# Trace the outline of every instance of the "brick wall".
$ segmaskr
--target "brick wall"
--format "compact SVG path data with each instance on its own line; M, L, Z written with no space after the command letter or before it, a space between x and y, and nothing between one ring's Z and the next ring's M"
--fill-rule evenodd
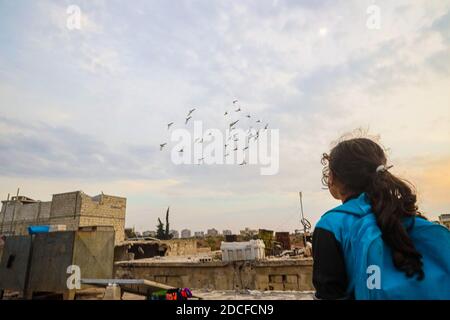
M187 240L179 239L173 239L175 240L171 240L161 241L162 243L167 244L168 248L166 255L169 256L193 255L197 254L197 240L195 239L185 239Z
M84 194L81 194L80 221L80 226L90 226L94 225L103 226L113 226L115 231L115 242L116 244L124 241L124 237L126 206L126 198L104 195L103 194L95 197L90 197Z

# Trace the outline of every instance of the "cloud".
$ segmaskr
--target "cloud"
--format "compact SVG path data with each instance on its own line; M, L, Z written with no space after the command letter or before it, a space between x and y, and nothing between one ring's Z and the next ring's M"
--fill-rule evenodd
M147 178L151 179L157 177L158 173L150 174L146 167L145 161L152 158L152 148L148 146L138 146L128 145L118 149L113 149L94 137L77 132L69 128L61 126L54 127L43 123L35 123L0 117L0 130L2 134L0 140L0 156L2 165L0 170L0 174L6 176L48 177L71 178L75 177L88 179L107 178L114 180L122 177Z

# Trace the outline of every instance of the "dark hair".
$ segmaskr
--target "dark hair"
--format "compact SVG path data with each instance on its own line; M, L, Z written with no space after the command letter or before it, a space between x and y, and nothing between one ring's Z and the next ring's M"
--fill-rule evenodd
M417 274L418 281L424 278L422 255L417 251L402 222L402 218L421 216L416 205L416 195L410 183L395 176L387 170L376 170L381 165L386 166L387 159L384 151L378 143L366 138L356 138L339 142L328 154L323 154L322 163L324 165L322 181L328 187L329 172L333 173L333 178L343 187L341 191L347 195L358 195L364 192L368 195L378 225L382 233L382 238L392 251L393 262L396 268L404 272L409 278Z

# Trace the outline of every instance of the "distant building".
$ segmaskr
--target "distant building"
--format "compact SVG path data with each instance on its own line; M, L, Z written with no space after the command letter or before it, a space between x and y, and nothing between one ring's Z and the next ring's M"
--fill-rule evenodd
M172 237L172 239L178 239L179 237L179 232L176 230L170 230L169 233Z
M143 237L149 237L156 238L157 233L155 232L157 231L144 231L142 234Z
M439 216L439 223L445 226L450 229L450 214L444 214Z
M190 238L191 236L191 230L187 229L183 229L181 232L181 238L186 239L186 238Z
M233 234L231 230L223 230L223 236L232 235Z
M247 227L245 229L240 231L240 235L246 237L252 237L258 235L258 230L254 230Z
M207 232L207 236L214 237L219 235L219 234L218 230L217 230L213 228L212 229L208 229Z
M202 231L198 231L194 233L194 236L197 238L203 238L204 236L204 232Z

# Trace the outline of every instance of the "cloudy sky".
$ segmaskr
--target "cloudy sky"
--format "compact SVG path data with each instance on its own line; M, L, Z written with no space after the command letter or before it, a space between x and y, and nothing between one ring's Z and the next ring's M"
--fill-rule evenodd
M21 193L37 199L50 200L53 193L81 190L90 195L104 193L127 197L127 224L141 230L154 229L157 217L164 215L166 206L171 205L172 228L199 230L209 228L238 230L246 226L292 231L299 227L298 191L303 191L305 213L314 224L324 211L338 204L321 185L321 156L339 136L360 127L381 138L383 145L388 148L393 172L413 182L418 190L420 208L432 219L450 209L450 1L373 1L254 0L234 1L205 0L147 1L0 1L0 196L4 198L20 187ZM169 139L166 123L173 121L181 128L188 109L196 106L195 119L203 121L204 128L222 128L225 124L223 112L232 108L233 99L238 99L244 111L257 116L280 133L280 171L274 176L261 176L259 166L213 165L174 165L170 159L170 150L159 152L159 144ZM81 8L81 29L70 30L67 26L69 4ZM380 29L367 28L368 7L374 4L380 9Z

